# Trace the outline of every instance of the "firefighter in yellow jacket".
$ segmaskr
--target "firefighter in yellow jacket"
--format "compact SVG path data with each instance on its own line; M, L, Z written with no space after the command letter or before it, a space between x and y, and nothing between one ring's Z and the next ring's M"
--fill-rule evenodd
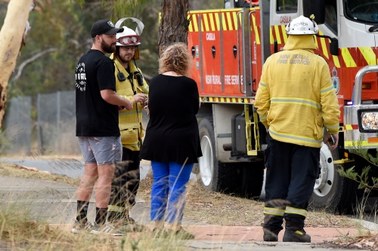
M256 96L255 106L262 122L268 130L268 138L266 186L266 200L264 210L263 237L264 241L277 241L279 232L283 229L282 225L285 219L285 229L283 241L288 242L311 242L311 237L304 231L304 222L306 217L308 203L313 191L314 184L319 174L320 149L323 141L327 142L332 136L334 143L327 143L332 150L336 149L338 142L338 132L340 112L336 95L331 79L329 68L325 60L313 52L316 48L315 35L318 31L317 24L307 17L301 16L292 20L286 27L288 38L283 50L272 55L267 59L263 67L261 79Z
M116 87L117 94L126 98L134 104L132 110L121 109L119 113L119 125L123 149L122 158L122 162L117 164L115 174L112 185L111 196L108 208L108 232L111 232L118 227L123 226L124 231L138 231L141 229L129 215L129 211L135 203L135 199L139 185L140 179L140 161L139 154L144 134L144 129L142 125L142 113L144 108L147 104L148 85L143 76L142 71L136 66L136 60L139 56L140 34L129 28L123 25L123 31L117 35L116 52L110 56L115 65Z

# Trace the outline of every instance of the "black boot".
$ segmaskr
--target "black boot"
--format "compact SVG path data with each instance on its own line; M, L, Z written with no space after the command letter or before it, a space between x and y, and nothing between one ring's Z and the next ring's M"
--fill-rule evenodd
M311 236L307 234L306 233L303 229L299 230L294 230L296 231L290 230L285 230L285 232L283 238L283 242L311 242Z
M280 232L274 232L266 228L263 228L263 232L264 232L263 236L263 240L269 242L277 242L278 240L278 233Z
M274 242L278 241L278 236L279 232L283 229L282 226L283 221L283 217L279 216L267 215L266 214L264 218L263 231L263 240L266 241L270 242Z
M283 238L283 242L311 242L311 236L307 234L306 233L304 229L304 223L305 217L301 215L291 214L285 214L285 222L286 220L285 228L285 232Z

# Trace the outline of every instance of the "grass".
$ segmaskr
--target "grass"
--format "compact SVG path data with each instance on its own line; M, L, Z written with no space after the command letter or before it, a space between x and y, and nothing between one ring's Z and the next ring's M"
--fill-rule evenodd
M15 194L8 196L5 193L0 195L1 202L0 207L0 250L6 249L13 250L43 250L47 251L54 250L97 250L161 250L183 250L183 246L180 240L173 236L163 239L154 238L152 232L148 230L143 232L130 234L123 237L114 237L107 235L94 235L89 233L73 234L68 231L67 226L57 225L51 225L43 220L37 220L32 215L32 207L31 203L25 202L25 196L32 201L37 197L32 191L23 192L23 196ZM27 169L16 165L0 163L0 176L7 176L20 177L28 179L39 179L73 185L78 185L79 180L63 176L50 174L27 168ZM63 208L57 213L61 213L67 209Z
M99 251L104 250L108 251L113 250L157 250L155 251L175 250L179 251L184 249L181 241L173 236L163 239L154 238L153 233L147 230L140 233L135 233L121 237L114 237L107 235L95 235L88 233L73 234L59 226L52 226L45 222L36 221L31 219L26 208L21 208L16 204L7 205L5 209L3 204L0 208L0 249L5 248L12 250L40 250L49 251L55 250L76 250L74 251L94 250Z
M53 226L43 221L32 219L30 205L16 203L17 199L10 203L1 196L2 202L0 208L0 250L5 246L12 250L185 250L185 246L181 241L174 238L160 239L155 238L149 230L139 233L131 234L121 238L116 238L108 236L101 236L85 233L77 235L71 234L68 229L61 226ZM205 190L195 182L191 181L188 186L188 193L184 219L194 224L203 224L237 226L260 226L263 220L262 208L263 202ZM77 186L79 181L68 177L41 172L33 169L26 169L20 166L0 163L0 176L14 176L26 178L47 180ZM346 216L330 214L322 211L310 211L306 220L306 226L312 227L363 228ZM354 247L353 245L373 245L378 246L377 235L362 235L357 238L352 239L347 236L326 245L340 247L347 245ZM149 175L141 182L138 196L147 202L150 198L151 176Z
M179 245L180 240L174 238L166 239L155 239L152 243L150 238L154 238L151 232L144 232L137 234L129 235L121 238L117 238L109 236L94 235L89 233L85 233L74 235L69 232L56 227L52 227L46 223L33 221L28 218L27 212L11 206L5 210L1 207L0 222L1 226L0 233L1 238L0 247L7 247L13 250L76 250L127 250L183 250L182 245Z

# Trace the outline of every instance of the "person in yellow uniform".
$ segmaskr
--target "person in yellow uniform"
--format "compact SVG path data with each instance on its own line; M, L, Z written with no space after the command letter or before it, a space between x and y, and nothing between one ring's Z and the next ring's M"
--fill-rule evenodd
M113 180L110 201L108 207L108 215L107 219L109 228L107 232L112 232L117 235L122 235L122 232L133 231L141 231L142 226L136 224L129 214L130 210L135 204L135 200L140 181L140 161L139 154L144 134L144 129L142 123L142 115L144 107L147 105L149 87L143 76L141 69L137 67L136 60L139 56L140 35L126 26L123 26L123 31L117 35L116 52L110 56L114 62L115 66L116 88L117 94L130 100L133 104L133 108L130 110L121 109L119 113L119 126L121 135L122 149L122 162L118 163L116 167L115 176Z
M255 105L261 121L268 131L268 137L266 185L265 190L266 194L264 211L263 236L264 241L277 241L279 232L283 229L282 224L285 219L284 242L311 242L311 237L304 231L304 222L306 217L308 203L313 191L314 184L319 174L320 149L323 141L327 143L331 136L335 141L328 146L333 150L337 147L340 110L334 88L332 84L329 67L324 59L313 52L317 47L314 35L319 31L316 23L307 17L301 16L292 20L286 27L288 38L283 50L272 55L267 59L263 67L261 79L256 96Z

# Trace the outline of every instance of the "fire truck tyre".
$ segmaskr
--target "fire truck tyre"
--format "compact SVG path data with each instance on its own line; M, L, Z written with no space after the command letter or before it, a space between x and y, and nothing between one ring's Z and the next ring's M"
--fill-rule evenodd
M253 162L233 163L227 164L227 166L232 165L229 169L233 170L232 177L234 178L232 182L227 182L227 190L232 193L245 198L251 199L255 199L260 197L263 182L264 178L264 164L263 160L258 162Z
M201 146L203 156L199 160L198 167L199 171L197 175L200 184L201 184L206 188L212 191L222 191L224 188L224 182L227 178L227 174L223 173L226 169L217 159L215 149L214 131L213 126L209 118L202 118L199 122L199 130Z
M262 187L264 179L264 161L258 161L260 162L247 163L248 165L243 166L243 171L242 182L241 182L244 195L246 198L255 199L259 198L261 194Z
M347 213L347 214L352 212L357 198L357 183L339 175L337 171L341 166L333 163L338 159L338 155L337 151L331 152L327 145L323 144L320 153L320 167L321 169L319 177L316 181L313 194L308 205L310 209L324 209L331 213L338 213L342 214Z

